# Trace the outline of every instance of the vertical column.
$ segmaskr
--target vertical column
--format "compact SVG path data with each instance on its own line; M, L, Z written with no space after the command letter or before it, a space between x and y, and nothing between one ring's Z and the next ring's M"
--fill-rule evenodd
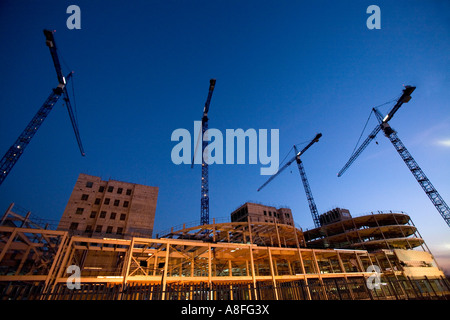
M62 252L63 258L62 262L58 265L57 266L57 270L55 273L55 281L52 286L51 293L53 293L56 288L58 278L62 277L62 273L66 270L66 266L68 260L69 262L73 255L72 244L72 239L71 237L68 243L65 248L65 252L63 254Z
M127 278L130 270L131 260L132 258L135 238L133 237L131 241L129 249L127 253L126 260L126 264L124 265L124 269L125 273L123 275L123 287L124 285L124 288L127 283Z
M163 280L161 284L162 288L162 296L161 300L165 300L166 288L167 278L167 274L169 262L169 254L170 246L168 241L166 247L166 252L164 268L163 275Z
M413 248L410 243L405 234L402 227L399 223L395 216L395 213L392 213L392 217L394 218L396 224L400 230L408 245L411 250L413 249Z
M378 229L380 232L385 242L387 249L390 249L390 246L383 232L382 231L380 226L376 218L376 215L373 215L375 221L377 225Z
M250 221L250 217L248 215L247 217L248 227L249 233L250 243L253 244L252 233Z
M28 211L23 221L22 222L21 226L20 226L21 228L26 227L25 225L28 221L29 218L31 214L31 211Z
M0 222L0 225L2 225L4 221L11 211L14 205L14 203L11 203L6 211L3 216Z
M65 232L62 237L57 251L55 257L54 255L53 261L44 285L44 292L46 291L49 283L52 278L53 275L52 275L60 259L61 253L64 248L67 244L67 238L68 234L69 233ZM24 256L24 258L28 256L29 250L29 248ZM21 267L23 265L22 261L21 263Z
M211 244L208 244L208 282L210 287L211 287L212 279L212 256L211 251L212 247Z
M275 299L278 300L278 295L276 283L274 271L272 259L271 253L271 249L272 248L268 247L268 252L270 268L271 272L272 280L274 288L275 295Z
M345 267L344 266L340 255L339 252L336 252L337 254L339 265L341 269L342 274L343 273L346 273Z
M365 272L364 267L360 258L358 254L358 252L355 252L356 259L358 266L360 270L360 272Z
M322 291L326 299L327 301L328 299L328 297L325 288L322 278L321 273L321 271L318 264L317 258L315 252L316 252L313 248L312 253L312 255L314 260L315 266L318 274L319 280L321 284Z
M9 238L0 254L0 262L4 257L10 246L14 240L17 234L17 229L14 229Z
M276 230L277 238L278 242L278 246L281 247L281 241L279 233L278 226L275 218L274 221L275 221L274 223Z
M258 300L258 298L256 284L256 280L254 264L253 253L252 246L251 244L247 247L249 248L250 256L251 268L252 278L254 290L255 300Z

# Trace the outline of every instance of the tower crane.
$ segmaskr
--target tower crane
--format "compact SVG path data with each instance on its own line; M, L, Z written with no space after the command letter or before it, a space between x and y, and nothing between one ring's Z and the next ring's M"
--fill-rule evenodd
M207 99L204 106L201 127L201 134L198 135L197 144L194 153L192 161L191 168L193 168L195 156L200 140L202 141L202 150L201 154L202 160L202 167L201 190L201 213L200 224L204 225L209 223L209 187L208 168L208 164L205 162L204 155L205 148L207 147L208 143L205 138L205 133L208 129L208 114L211 100L213 92L215 87L216 79L210 79L210 84Z
M379 131L383 131L385 135L391 142L396 150L433 204L449 227L450 225L450 209L433 185L409 152L398 136L396 132L388 123L403 104L409 102L411 98L411 93L417 88L413 86L405 86L402 94L394 106L384 118L377 108L373 108L372 110L375 114L379 123L373 130L361 145L352 155L348 161L338 173L338 177L342 176L343 174L375 137Z
M41 107L14 143L8 150L0 161L0 186L23 153L25 149L52 109L62 95L69 114L70 119L73 127L78 145L82 156L86 156L85 155L77 125L76 118L73 112L66 86L67 81L72 77L73 72L71 72L65 77L63 76L61 67L53 34L55 32L48 30L43 30L46 40L46 44L49 48L57 75L58 81L58 85L52 91Z
M257 190L258 192L263 188L282 172L285 169L291 165L296 160L297 164L306 194L309 206L314 223L315 227L318 228L321 226L318 211L312 194L302 161L301 162L301 157L314 143L318 142L322 134L318 133L310 143L306 146L299 152L296 146L294 144L295 156L288 161L283 167L279 169L277 173L273 175Z

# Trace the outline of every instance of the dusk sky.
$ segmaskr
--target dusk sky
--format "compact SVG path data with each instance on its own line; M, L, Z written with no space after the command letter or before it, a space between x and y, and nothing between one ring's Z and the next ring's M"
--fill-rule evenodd
M279 129L279 161L283 160L294 143L301 147L321 131L323 137L302 156L303 162L319 212L338 207L348 208L353 216L380 210L400 210L408 213L442 268L450 271L450 230L387 138L380 133L344 175L338 179L337 174L350 157L372 108L399 97L405 84L417 86L409 103L404 104L390 123L443 198L450 204L450 1L264 1L153 1L78 1L24 1L2 0L0 4L0 88L0 151L2 156L13 143L57 84L56 74L42 29L56 30L55 37L65 74L73 70L77 118L86 156L80 154L65 106L59 101L0 188L0 211L5 212L11 201L45 219L59 221L79 173L85 173L111 179L159 187L154 233L183 223L200 220L200 166L174 165L170 153L177 142L170 141L173 130L184 128L194 134L194 121L200 121L211 77L217 79L209 113L209 128L226 129ZM210 218L224 218L247 200L291 208L297 225L305 230L314 226L298 170L295 163L258 193L257 189L269 178L260 174L261 163L251 165L247 164L209 166ZM81 30L69 30L66 25L68 5L77 4L81 10ZM374 4L381 8L381 29L368 30L366 8ZM362 138L366 138L378 122L372 117ZM390 110L392 103L379 108L383 114Z

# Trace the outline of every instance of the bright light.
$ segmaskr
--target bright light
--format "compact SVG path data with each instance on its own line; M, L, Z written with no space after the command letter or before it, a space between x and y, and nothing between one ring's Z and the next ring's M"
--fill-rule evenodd
M450 147L450 139L445 139L447 140L441 140L437 141L438 144L445 147Z

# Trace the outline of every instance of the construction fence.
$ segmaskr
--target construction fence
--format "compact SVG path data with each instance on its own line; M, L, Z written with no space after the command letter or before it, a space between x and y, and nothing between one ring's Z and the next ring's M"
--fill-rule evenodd
M315 279L280 282L274 285L272 281L252 283L214 283L210 285L206 282L198 283L168 283L164 292L160 283L130 283L126 285L110 283L90 283L80 284L79 289L70 289L65 283L60 283L52 290L44 291L44 283L16 282L0 283L0 300L163 300L284 300L450 300L450 287L448 279L442 278L430 279L426 278L420 279L405 278L401 279L389 278L382 278L379 288L369 289L365 278L359 277L350 279L340 278Z

